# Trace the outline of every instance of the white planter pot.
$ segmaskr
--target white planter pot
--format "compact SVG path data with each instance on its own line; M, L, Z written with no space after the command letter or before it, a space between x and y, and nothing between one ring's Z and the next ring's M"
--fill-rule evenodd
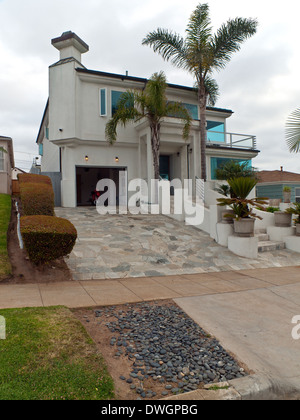
M280 211L276 211L278 212L274 212L275 218L275 226L280 227L290 227L292 222L292 215L288 213Z
M234 231L237 236L242 237L253 237L254 235L254 229L255 219L253 218L242 218L238 220L234 220Z

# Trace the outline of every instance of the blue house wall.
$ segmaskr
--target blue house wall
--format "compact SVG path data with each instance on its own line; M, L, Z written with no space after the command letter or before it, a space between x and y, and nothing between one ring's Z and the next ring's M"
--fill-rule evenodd
M259 185L259 183L256 187L256 193L257 197L264 197L270 199L281 199L283 202L283 190L286 185L287 187L287 184L281 183L283 184L265 185ZM298 184L288 185L291 189L291 202L295 202L296 201L296 189L300 189L300 183ZM298 195L297 195L298 198L300 196Z

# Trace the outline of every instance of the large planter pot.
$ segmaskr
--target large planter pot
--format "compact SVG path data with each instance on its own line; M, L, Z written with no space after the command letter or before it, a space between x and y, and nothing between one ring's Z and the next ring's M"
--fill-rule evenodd
M253 218L241 218L237 220L234 220L234 231L237 236L242 237L253 237L254 235L254 229L255 219Z
M284 203L290 203L291 201L291 192L289 191L283 191L283 195Z
M300 236L300 225L298 222L296 225L296 236Z
M275 226L280 227L290 227L292 222L292 215L288 213L281 211L276 211L278 212L274 212L275 218Z

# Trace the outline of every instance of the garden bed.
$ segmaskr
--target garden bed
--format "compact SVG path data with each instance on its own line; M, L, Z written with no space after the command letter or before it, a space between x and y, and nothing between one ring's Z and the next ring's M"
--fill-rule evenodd
M26 251L20 248L17 231L17 212L15 206L15 199L12 200L11 220L8 231L8 253L13 272L4 280L0 283L39 283L50 282L73 281L72 276L63 258L51 262L43 265L34 265L29 259ZM18 203L20 207L20 203L18 199Z
M87 309L77 309L73 311L91 336L105 360L115 384L117 398L121 400L152 399L159 399L174 395L188 392L221 382L225 383L229 380L244 377L249 373L245 367L238 363L233 356L223 349L219 342L204 331L192 320L171 300L151 302Z

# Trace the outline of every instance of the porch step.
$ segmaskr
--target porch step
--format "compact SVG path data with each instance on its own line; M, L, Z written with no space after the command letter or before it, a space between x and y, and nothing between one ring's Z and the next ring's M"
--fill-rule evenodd
M269 235L266 233L261 233L254 235L258 237L258 241L261 242L265 241L269 241Z
M285 249L285 243L280 241L281 242L266 240L264 241L259 241L258 244L258 252L266 252L280 250Z
M285 243L281 241L271 241L268 234L266 233L266 229L258 229L256 230L255 231L255 235L258 239L258 252L267 252L285 249Z

